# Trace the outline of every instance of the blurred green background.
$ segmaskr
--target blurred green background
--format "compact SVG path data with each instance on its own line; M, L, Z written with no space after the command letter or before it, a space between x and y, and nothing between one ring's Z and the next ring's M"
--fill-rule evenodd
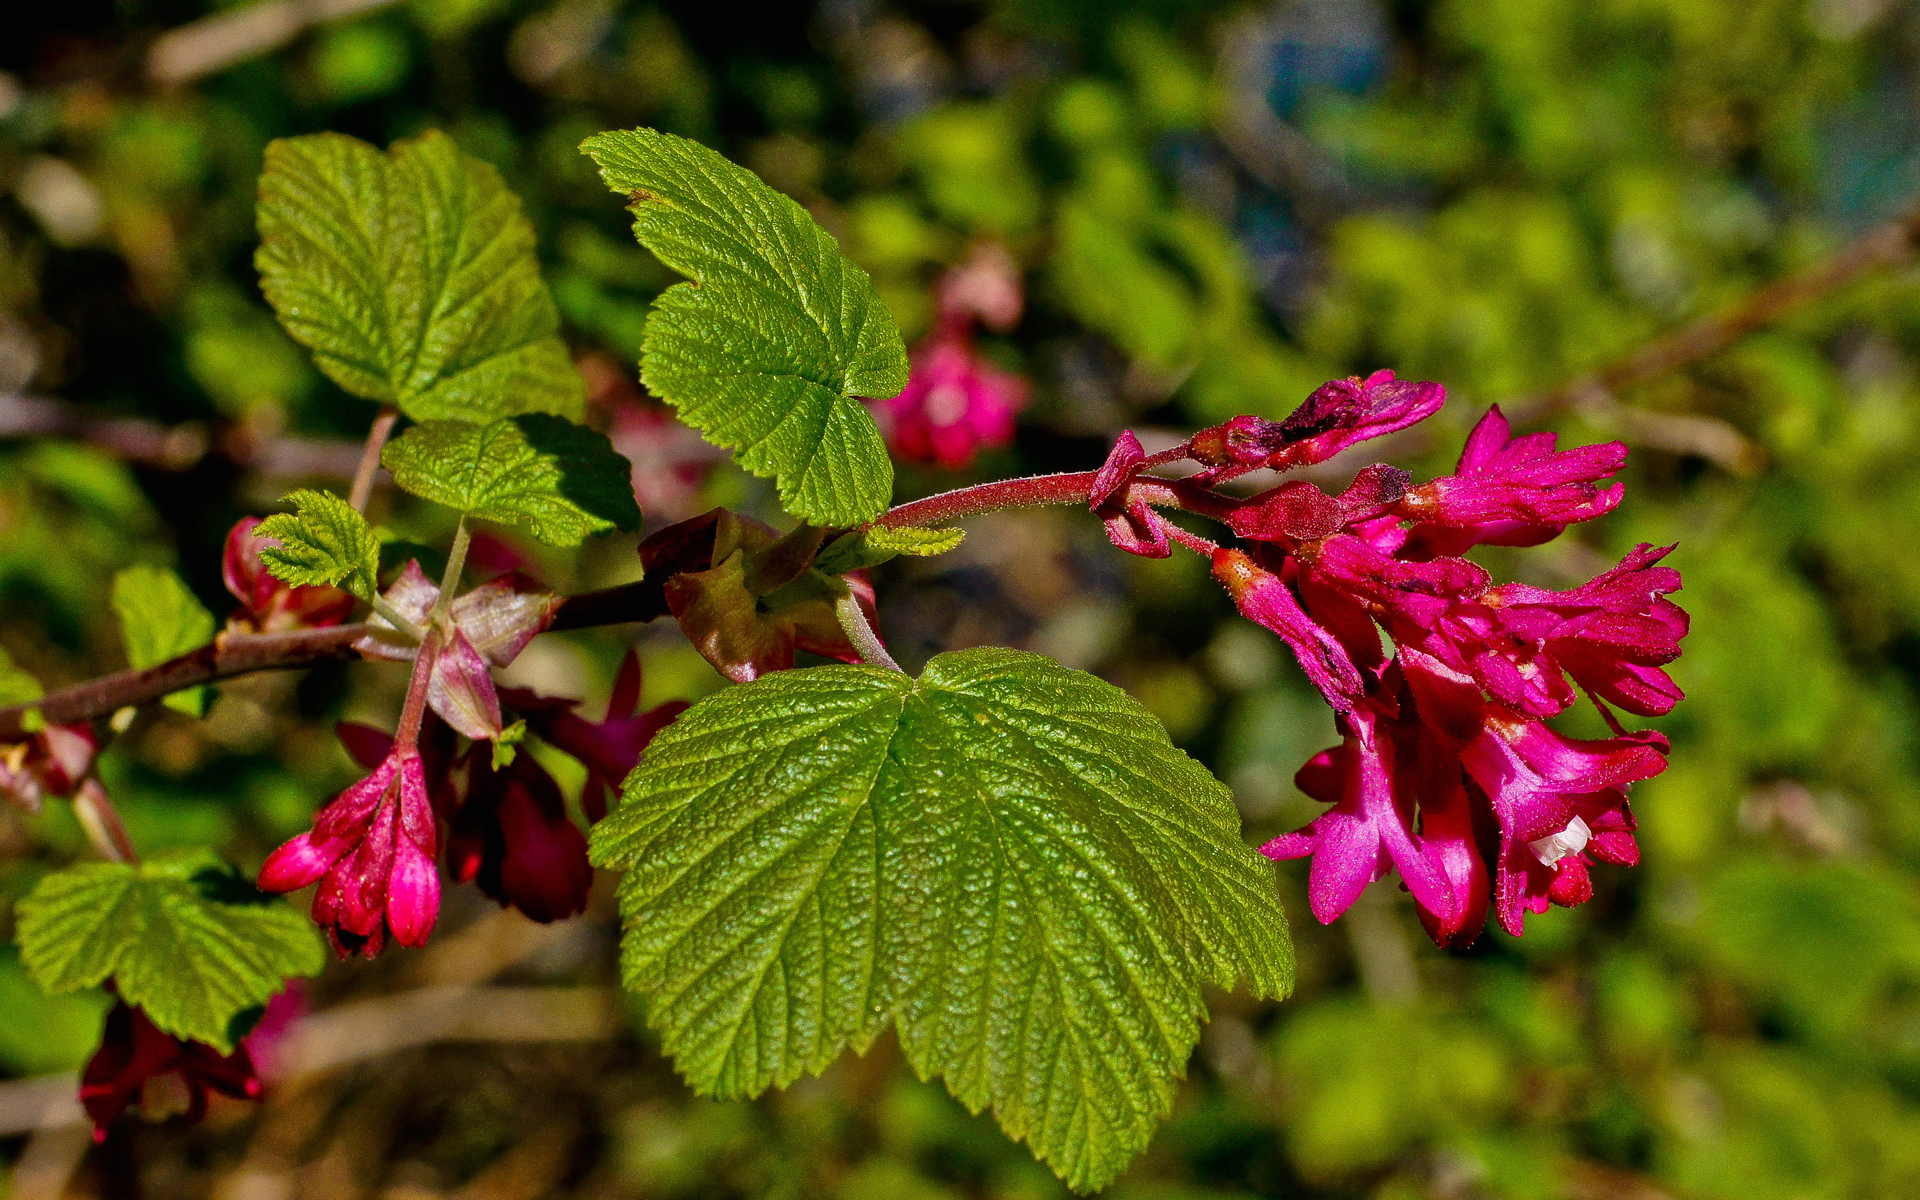
M1920 198L1920 5L1892 0L1317 0L1245 5L1153 0L835 0L761 7L617 0L269 0L235 23L205 0L16 2L0 20L0 645L52 687L123 666L105 582L129 562L173 565L220 614L219 545L230 523L304 481L341 486L373 408L336 390L276 328L251 272L253 183L269 138L334 128L381 144L435 125L499 168L523 198L602 423L645 411L631 369L649 299L673 277L630 240L623 212L574 148L590 132L643 123L707 141L803 202L871 273L911 341L927 329L930 283L982 238L1004 242L1025 271L1026 317L986 350L1034 384L1017 442L956 475L903 466L902 496L1009 473L1095 467L1120 429L1178 432L1243 411L1281 417L1323 378L1386 366L1450 389L1438 427L1389 448L1424 476L1442 472L1485 405L1541 394L1773 279L1815 265ZM1920 273L1876 272L1696 365L1576 406L1516 406L1526 425L1633 445L1624 505L1545 549L1487 555L1499 575L1563 587L1640 541L1675 542L1691 614L1669 771L1636 791L1644 863L1596 871L1596 899L1452 955L1432 948L1391 884L1328 929L1306 914L1304 862L1277 871L1302 964L1297 996L1278 1006L1221 996L1173 1118L1113 1194L1131 1197L1887 1197L1920 1195ZM486 1011L455 1040L414 1047L371 1018L326 1027L339 1068L296 1074L260 1109L222 1104L204 1127L130 1126L46 1183L65 1130L31 1132L36 1078L76 1068L93 1047L104 997L44 999L0 946L0 1106L0 1168L21 1195L285 1197L819 1196L882 1200L1063 1194L1023 1150L905 1071L890 1044L752 1105L691 1098L630 1010L541 1032L542 1012L612 988L614 929L603 879L590 915L548 931L453 891L436 948L331 968L309 994L324 1017L440 986ZM1290 781L1333 724L1275 640L1239 619L1191 556L1156 564L1114 553L1084 513L983 519L956 555L882 569L882 627L910 669L938 650L988 642L1038 649L1125 685L1234 788L1253 841L1298 826L1315 808ZM140 846L211 845L249 869L351 776L331 722L392 719L404 676L361 664L228 683L205 723L164 712L115 746L103 770ZM627 642L643 650L649 703L719 686L673 628L544 637L514 679L597 703ZM720 502L773 517L770 489L656 431L624 446L651 472L650 528ZM0 943L15 899L85 847L63 803L32 820L0 807ZM637 578L631 537L563 557L515 546L563 589ZM388 494L376 514L409 537L445 539L440 517Z

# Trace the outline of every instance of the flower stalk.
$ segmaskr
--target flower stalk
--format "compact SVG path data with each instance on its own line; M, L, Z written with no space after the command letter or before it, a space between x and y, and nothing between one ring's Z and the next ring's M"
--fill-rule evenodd
M371 489L379 467L381 452L399 416L398 410L392 406L383 406L373 422L351 486L349 503L357 511L364 512L371 495Z

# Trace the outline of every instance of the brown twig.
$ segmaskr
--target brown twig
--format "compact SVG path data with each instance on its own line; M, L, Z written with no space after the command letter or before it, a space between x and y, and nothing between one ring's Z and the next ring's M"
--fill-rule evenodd
M0 392L0 439L62 437L94 444L125 460L170 471L188 471L215 452L237 464L273 478L351 477L363 453L361 445L341 439L278 436L264 437L238 422L212 429L196 421L170 426L142 418L102 416L72 402L44 396Z
M1580 377L1551 392L1502 404L1515 422L1533 422L1563 409L1611 404L1615 393L1707 359L1753 331L1774 323L1875 270L1908 262L1920 251L1920 206L1919 202L1897 218L1878 227L1821 264L1761 288L1733 306L1645 344L1601 370Z
M262 0L253 4L212 14L166 33L155 42L148 56L147 73L155 83L165 86L182 85L283 46L312 26L392 5L396 0Z
M323 661L355 658L352 643L370 631L364 623L290 633L260 635L224 634L196 650L146 669L119 672L53 691L33 704L0 709L0 743L24 737L21 721L28 709L37 708L49 723L68 724L101 719L123 707L143 705L182 689L238 675L310 666ZM667 613L659 584L643 581L570 597L563 602L550 628L558 630L650 620Z
M139 418L104 417L50 397L0 392L0 438L67 437L98 445L125 460L180 470L199 462L211 448L207 429L197 424L167 426Z

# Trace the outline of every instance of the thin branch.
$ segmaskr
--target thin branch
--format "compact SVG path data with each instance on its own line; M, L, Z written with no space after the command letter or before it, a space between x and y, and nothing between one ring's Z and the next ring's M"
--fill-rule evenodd
M125 460L177 470L191 467L207 455L212 445L206 427L196 423L168 426L140 418L101 416L82 407L45 396L0 392L0 438L65 437L96 444Z
M1612 401L1613 394L1704 360L1749 334L1835 292L1877 269L1909 263L1920 249L1920 203L1897 218L1879 226L1826 261L1806 271L1762 287L1728 309L1645 344L1605 368L1579 378L1549 393L1502 404L1515 422L1536 421L1562 409Z
M349 503L357 511L364 512L380 465L381 452L399 415L393 406L383 406L374 419L351 486Z
M0 391L0 438L63 437L96 445L125 460L170 471L189 471L210 454L217 454L241 466L276 479L297 479L318 476L351 477L364 450L360 445L341 439L281 436L263 437L242 422L221 423L211 427L198 421L169 426L141 418L100 415L84 405L40 395Z
M397 0L263 0L254 4L209 15L162 35L154 44L147 61L147 74L160 85L181 85L282 47L311 26L388 6Z
M53 691L33 704L0 709L0 743L25 737L20 723L26 711L36 707L49 723L68 724L101 719L128 705L142 705L188 687L260 671L300 668L326 661L356 658L352 643L371 632L371 626L359 623L291 633L260 635L221 634L214 642L151 668L118 672ZM549 628L554 631L652 620L668 613L658 580L643 581L566 598Z

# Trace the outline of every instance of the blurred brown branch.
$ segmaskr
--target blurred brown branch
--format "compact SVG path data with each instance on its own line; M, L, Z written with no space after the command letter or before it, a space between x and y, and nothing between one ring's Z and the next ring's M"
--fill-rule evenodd
M618 993L593 986L486 986L436 985L357 1002L300 1018L290 1029L273 1057L276 1083L295 1080L394 1052L441 1042L533 1042L599 1040L615 1036L624 1025ZM80 1125L89 1119L77 1100L78 1078L73 1072L0 1083L0 1137Z
M168 87L184 84L285 45L311 26L389 6L397 0L263 0L248 6L212 14L164 34L154 44L147 58L147 74L154 82Z
M1897 218L1881 225L1815 267L1760 288L1732 306L1643 345L1600 370L1579 377L1552 391L1503 404L1515 422L1533 422L1568 408L1609 414L1620 407L1614 393L1701 362L1755 331L1780 320L1876 270L1909 263L1920 250L1920 202ZM1627 410L1626 422L1650 420L1656 423L1649 431L1657 437L1677 438L1685 448L1717 460L1733 451L1727 435L1740 436L1717 421L1713 430L1698 424L1707 418L1673 417Z
M319 476L353 478L362 454L361 444L340 439L264 436L240 423L214 431L197 421L171 426L140 418L101 416L73 403L48 397L16 393L0 393L0 439L62 437L94 444L127 461L174 471L189 470L212 452L272 478L295 479Z

